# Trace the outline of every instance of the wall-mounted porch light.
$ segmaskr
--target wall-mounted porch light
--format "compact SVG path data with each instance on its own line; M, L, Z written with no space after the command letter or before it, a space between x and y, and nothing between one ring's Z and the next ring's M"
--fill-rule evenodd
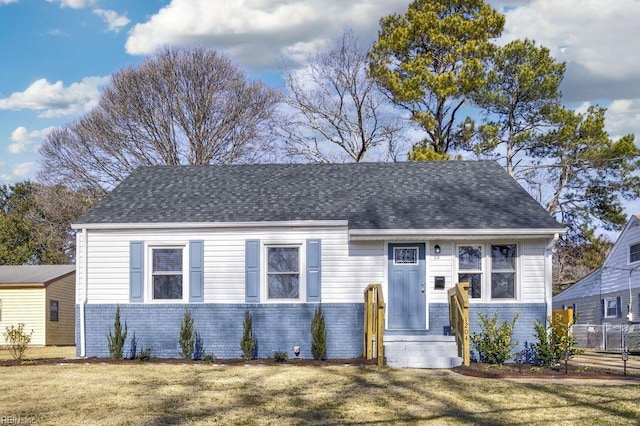
M441 250L441 248L437 243L434 247L434 250L435 254L440 254Z

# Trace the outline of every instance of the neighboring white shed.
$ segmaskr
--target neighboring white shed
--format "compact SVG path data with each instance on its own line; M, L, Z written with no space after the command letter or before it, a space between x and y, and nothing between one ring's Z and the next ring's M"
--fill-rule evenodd
M22 266L0 266L0 333L2 337L0 344L4 344L4 333L7 327L25 323L25 331L29 332L33 330L31 345L73 345L75 341L75 265L24 265Z

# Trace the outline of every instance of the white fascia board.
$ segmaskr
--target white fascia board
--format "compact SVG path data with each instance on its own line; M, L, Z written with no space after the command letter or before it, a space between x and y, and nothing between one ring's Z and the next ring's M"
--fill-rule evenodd
M436 240L440 239L457 240L462 240L476 238L489 238L502 239L506 237L512 237L516 236L521 239L546 237L552 238L558 234L566 232L564 228L550 228L526 229L382 229L352 229L348 232L350 241L384 241L393 239L395 241L405 241L419 239L425 239Z
M240 222L174 222L152 223L94 223L72 224L70 228L75 229L127 230L130 229L191 229L214 228L271 228L294 227L348 227L348 221L344 220L329 220L325 221L311 220L300 220L298 221L280 221Z

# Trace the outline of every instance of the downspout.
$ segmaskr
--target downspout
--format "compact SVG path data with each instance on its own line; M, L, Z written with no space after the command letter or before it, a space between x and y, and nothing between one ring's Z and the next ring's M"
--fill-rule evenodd
M553 309L552 304L552 296L553 298L552 289L552 250L559 238L559 234L557 232L546 246L545 251L545 301L547 308L546 318L551 318Z
M86 357L86 332L85 321L86 315L85 311L88 298L87 296L88 286L88 231L86 228L82 230L82 244L83 252L82 261L83 265L82 286L82 299L80 305L80 357Z

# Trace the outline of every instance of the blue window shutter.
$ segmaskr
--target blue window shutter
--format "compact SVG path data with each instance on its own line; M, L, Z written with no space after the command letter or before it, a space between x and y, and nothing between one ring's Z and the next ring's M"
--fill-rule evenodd
M204 240L189 241L189 282L190 286L189 289L190 293L189 302L204 302L203 291L203 286L204 278L203 274L204 252Z
M260 240L247 240L245 244L245 302L260 302Z
M601 299L601 319L604 319L605 317L605 300L603 299Z
M621 301L621 297L619 296L618 295L616 299L617 309L617 313L616 317L619 318L622 316Z
M575 302L573 305L572 303L573 317L573 322L576 323L577 321L577 308Z
M307 297L307 302L321 302L321 240L307 240L306 244L307 276L306 274Z
M140 241L130 241L130 302L144 302L144 242Z

